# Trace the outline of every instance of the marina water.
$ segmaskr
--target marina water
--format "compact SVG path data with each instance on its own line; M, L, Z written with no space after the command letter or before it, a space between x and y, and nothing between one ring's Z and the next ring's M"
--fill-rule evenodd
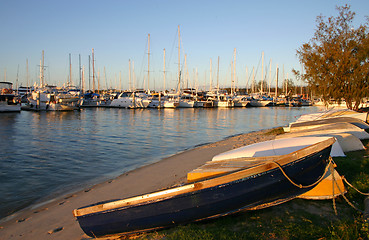
M316 112L320 109L313 107L292 108L288 107L264 107L266 108L198 109L122 109L102 108L84 109L72 112L37 112L5 113L0 115L0 133L1 137L0 150L0 219L22 209L56 197L120 175L126 172L196 146L221 140L229 136L286 125L302 114Z

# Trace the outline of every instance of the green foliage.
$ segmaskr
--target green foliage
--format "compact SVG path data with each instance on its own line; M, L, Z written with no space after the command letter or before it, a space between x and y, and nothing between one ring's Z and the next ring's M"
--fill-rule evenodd
M302 45L297 51L298 56L305 69L305 74L300 73L294 69L294 73L298 73L302 79L306 81L311 89L317 94L321 95L325 102L333 98L338 101L345 100L348 107L351 109L357 110L362 99L368 96L369 90L369 46L368 21L364 24L355 29L352 23L356 13L350 11L350 7L346 5L342 7L337 7L338 13L338 17L329 17L326 21L323 16L317 16L317 29L314 36L309 42Z

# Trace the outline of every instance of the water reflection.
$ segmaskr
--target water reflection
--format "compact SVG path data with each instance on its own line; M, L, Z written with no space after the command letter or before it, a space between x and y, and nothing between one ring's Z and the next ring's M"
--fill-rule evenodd
M0 192L5 194L0 194L0 217L33 203L50 194L57 194L86 185L113 177L135 168L161 159L168 156L200 144L217 141L229 136L283 125L295 120L295 116L318 110L313 108L245 108L221 109L89 109L73 112L23 112L16 114L5 114L0 117L0 133L3 137L0 146L1 153L0 162Z

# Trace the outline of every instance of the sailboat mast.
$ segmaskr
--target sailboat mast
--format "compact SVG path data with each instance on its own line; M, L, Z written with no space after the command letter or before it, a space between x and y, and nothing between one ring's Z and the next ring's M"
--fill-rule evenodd
M79 81L80 79L79 83L79 87L81 88L82 82L82 73L81 60L81 56L79 53Z
M254 72L254 68L253 66L252 75L252 93L255 93L255 77Z
M81 89L82 93L84 93L85 81L85 66L83 66L82 69L82 76Z
M17 71L16 84L16 88L17 94L19 89L18 88L19 72L19 63L18 66Z
M29 72L28 59L26 59L26 63L27 73L27 87L30 87L29 78ZM27 91L28 93L28 88Z
M71 86L72 84L72 71L71 58L71 54L69 54L69 60L70 72L70 76L68 86Z
M98 68L98 74L97 78L98 86L97 93L100 93L100 71Z
M283 65L283 75L282 90L286 91L285 92L285 96L287 97L287 89L285 87L285 81L286 81L285 77L284 64Z
M188 87L188 83L187 68L187 56L185 53L184 66L184 70L183 68L184 75L183 80L184 78L183 85L184 87L185 85L187 89Z
M303 81L302 77L301 77L300 82L300 93L302 98L303 94L303 88L302 83L303 85ZM304 67L305 66L301 65L301 76L302 76L303 75Z
M131 91L131 62L129 58L129 91Z
M121 91L122 87L122 81L121 76L121 72L120 70L119 77L119 91Z
M270 59L269 70L269 83L268 94L270 97L271 89L271 71L272 59Z
M132 61L132 69L133 81L133 85L132 88L134 92L136 89L136 78L134 68L134 61Z
M263 94L263 87L264 75L263 71L264 67L264 52L262 52L262 71L261 86L261 94Z
M164 47L164 52L163 57L164 55L163 59L164 57L164 62L163 66L164 64L163 69L164 67L163 74L164 74L163 79L164 83L164 87L163 91L165 92L166 86L166 79L165 64L165 49Z
M149 86L150 80L150 34L148 34L148 68L147 83L148 92L150 95L150 84Z
M88 77L89 83L88 90L91 90L91 57L89 54L89 65L88 72L89 76Z
M44 85L44 50L42 50L42 62L40 70L41 71L40 73L41 87L45 86Z
M210 84L209 91L212 91L212 60L210 57L210 77L209 75Z
M106 77L106 68L104 65L104 77L105 85L106 89L108 89L108 85ZM115 74L115 76L116 76L116 75ZM116 80L116 79L115 78L115 80Z
M94 50L92 47L92 66L93 70L92 68L93 74L93 80L92 78L93 84L93 92L95 92L95 76L94 61Z
M218 56L217 71L217 91L219 91L219 65L220 57Z
M276 99L278 96L278 84L279 70L278 65L277 63L276 72L276 82L275 95Z
M178 94L180 91L180 27L178 24Z
M246 85L245 92L248 93L248 69L246 66Z
M235 87L236 81L236 73L235 69L236 61L236 48L234 48L234 56L233 71L233 82L234 86L232 87ZM233 95L233 92L231 87L231 95Z

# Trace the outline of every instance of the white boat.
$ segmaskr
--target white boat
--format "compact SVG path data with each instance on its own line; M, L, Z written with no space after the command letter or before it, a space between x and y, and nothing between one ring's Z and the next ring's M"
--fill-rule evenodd
M192 96L185 94L186 95L182 95L179 100L179 104L178 107L181 108L193 108L195 104L195 102L192 97Z
M348 117L337 117L335 118L331 118L312 121L304 122L293 123L289 125L289 127L286 132L294 132L306 130L319 128L323 128L327 127L332 124L339 123L348 123L356 126L364 130L369 129L369 124L365 123L365 122L360 120L360 119Z
M255 107L263 107L270 106L274 105L273 99L266 96L261 93L251 93L250 102L250 106Z
M273 103L273 101L271 100L253 99L250 102L250 106L255 107L262 107L271 106Z
M288 138L301 137L307 137L324 136L333 137L337 140L341 147L343 151L344 152L348 152L361 150L365 150L365 148L359 138L350 133L346 132L335 132L335 133L330 130L325 130L327 131L318 131L290 133L283 134L279 135L276 136L276 139Z
M80 107L85 108L94 107L109 106L110 104L110 100L108 101L105 99L101 98L100 94L89 92L87 93L85 93L82 98L80 103Z
M25 110L40 111L71 111L79 109L79 98L73 95L66 92L59 95L59 91L56 86L46 85L44 79L44 51L42 51L42 59L40 62L40 83L39 87L34 90L27 98L27 103L20 108Z
M149 105L148 104L148 108L163 108L164 106L164 101L165 99L162 93L150 93L152 94L148 95L148 99L151 101Z
M20 98L14 94L14 92L12 88L12 83L8 82L0 82L0 112L17 112L21 111Z
M249 97L245 96L239 96L233 99L234 105L234 107L245 107L250 106L250 101Z
M350 123L344 122L339 122L341 123L337 123L327 124L322 126L318 126L314 128L303 129L298 131L297 129L292 129L291 133L303 133L312 134L312 132L320 133L318 132L325 133L323 132L330 133L349 133L353 135L361 140L369 139L369 134L365 130Z
M231 97L227 95L221 94L219 94L214 101L214 103L215 107L222 108L230 108L234 107L234 103Z
M178 93L166 93L164 96L163 107L166 108L177 108L179 105L179 100L178 95L179 97Z
M46 89L41 89L43 90L38 90L31 93L31 94L27 99L28 101L24 106L20 107L24 110L41 111L71 111L79 109L79 105L77 101L73 98L73 101L70 101L66 100L66 96L65 95L61 98L59 98L58 94L53 92L51 92Z
M147 97L140 92L136 92L126 91L120 94L117 99L112 100L109 106L111 107L124 108L147 108L151 102L151 100L147 99Z
M296 138L279 139L262 142L249 145L228 151L217 155L212 158L212 161L230 160L242 157L260 157L275 156L287 154L299 150L315 143L333 137L294 137ZM337 141L332 145L331 156L345 156L341 147Z
M347 109L347 106L345 101L341 101L341 103L339 103L336 101L332 100L325 102L324 100L320 99L313 101L313 105L318 106L322 106L323 108L323 106L327 108L336 108Z
M344 117L350 117L357 118L365 122L367 122L368 117L368 113L366 112L361 113L348 109L335 109L333 108L328 110L315 113L301 115L295 122L296 123L305 122L309 121L327 119L331 118Z
M172 100L168 99L170 100L165 100L163 104L164 108L177 108L179 105L179 101Z

